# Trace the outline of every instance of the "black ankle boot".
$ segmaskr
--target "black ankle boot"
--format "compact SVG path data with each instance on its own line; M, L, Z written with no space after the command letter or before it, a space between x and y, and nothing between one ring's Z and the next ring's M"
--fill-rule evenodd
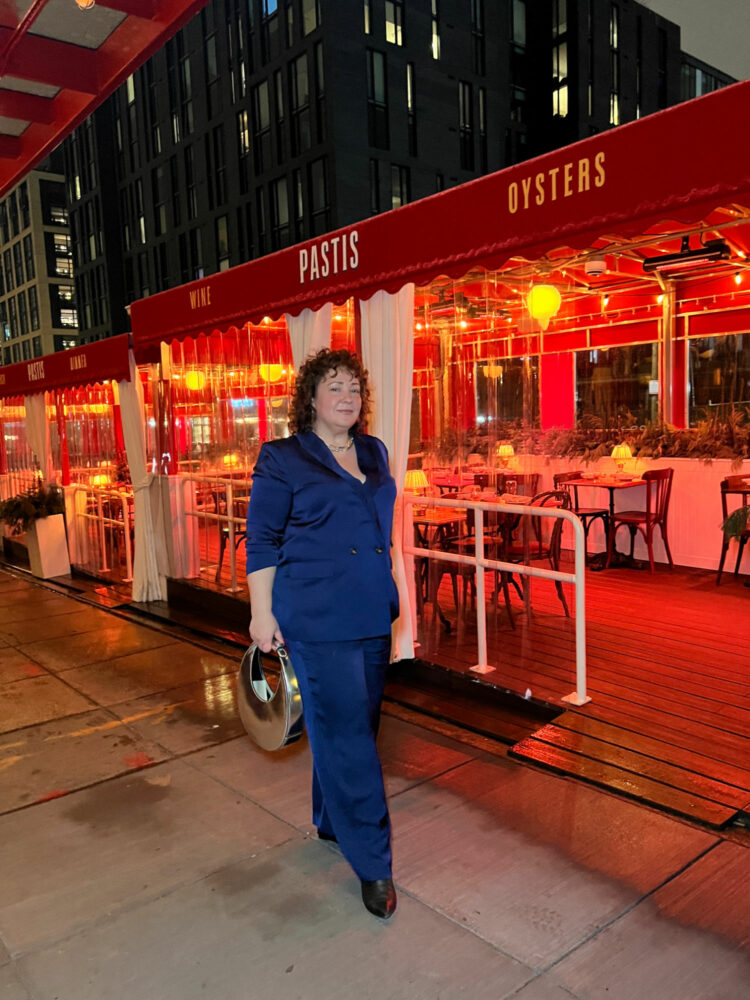
M396 910L397 898L392 878L369 881L361 880L361 888L363 903L369 912L382 919L389 919Z

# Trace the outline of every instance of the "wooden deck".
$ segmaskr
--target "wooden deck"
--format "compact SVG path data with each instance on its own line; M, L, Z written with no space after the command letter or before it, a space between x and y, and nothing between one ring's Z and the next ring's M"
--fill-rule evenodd
M716 828L750 821L750 590L743 585L747 577L725 576L717 589L714 572L658 567L655 574L632 568L586 573L588 691L591 703L572 709L560 700L575 689L573 619L566 619L550 582L532 582L532 614L527 615L517 600L516 629L511 629L504 609L488 615L488 659L495 669L482 677L482 682L561 708L561 715L512 746L512 756L600 785ZM447 635L428 603L420 627L419 658L466 673L477 660L475 614L470 608L457 613L447 581L440 589L440 604L455 628ZM571 612L574 606L572 588L567 588Z

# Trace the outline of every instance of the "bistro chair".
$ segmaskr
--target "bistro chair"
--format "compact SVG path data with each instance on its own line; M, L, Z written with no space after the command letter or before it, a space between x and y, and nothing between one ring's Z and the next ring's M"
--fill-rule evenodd
M533 525L536 538L533 546L529 545L527 540L515 540L509 543L506 549L506 556L508 561L520 563L530 562L542 559L547 559L552 570L559 571L560 565L563 518L556 518L546 541L544 541L541 525ZM553 506L568 510L572 510L572 498L566 490L553 490L543 492L534 496L529 506ZM561 581L554 581L556 590L564 610L566 617L570 617L569 611ZM542 522L542 518L532 518L533 522ZM528 586L527 578L524 578L524 588ZM522 520L527 521L529 516L522 516ZM524 530L528 530L528 525L524 525Z
M646 543L651 573L655 571L653 551L653 538L657 525L660 530L670 568L674 566L668 542L667 521L671 489L674 469L670 468L644 472L642 477L646 486L646 510L630 510L615 512L610 551L615 549L617 530L624 525L628 527L631 536L630 559L633 555L636 533L640 531Z
M230 537L229 524L220 523L219 555L215 579L215 583L219 583L225 551ZM248 497L234 498L233 505L235 519L246 520L249 501ZM235 553L241 544L246 538L247 531L246 524L242 527L235 525L234 538ZM225 500L222 507L226 508Z
M583 507L579 505L578 487L575 480L583 481L581 469L568 472L554 474L553 481L555 490L563 489L571 495L572 510L582 522L584 530L585 550L586 561L588 562L588 554L587 543L589 530L594 520L601 519L604 527L605 545L609 535L609 513L607 508L595 507Z
M734 500L732 504L733 509L750 506L750 475L726 476L720 484L722 509L722 524L731 512L728 508L728 497L739 497L739 504ZM738 552L733 575L738 575L744 548L750 538L750 527L749 525L739 537L738 542ZM730 542L730 538L722 532L722 546L716 581L717 587L720 582L726 557Z

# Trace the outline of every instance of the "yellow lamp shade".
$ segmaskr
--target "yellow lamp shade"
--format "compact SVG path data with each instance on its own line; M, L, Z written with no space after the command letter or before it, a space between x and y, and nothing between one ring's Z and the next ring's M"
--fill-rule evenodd
M560 292L554 285L534 285L529 291L526 301L530 315L539 322L543 330L547 330L551 317L558 312L562 299Z
M206 384L206 378L205 373L199 370L191 370L187 372L185 379L185 384L188 389L194 391L202 390Z
M239 465L239 456L235 453L228 453L223 456L222 461L224 466L230 468L234 468Z
M111 479L108 474L100 473L101 474L96 474L90 477L90 485L95 486L105 486L111 484Z
M273 383L277 382L282 378L285 373L285 370L281 364L261 364L259 367L259 374L262 380L266 382Z
M611 453L612 458L617 461L623 461L632 458L632 452L630 446L626 443L622 443L615 445Z
M625 442L613 446L611 457L615 462L619 470L622 471L626 460L632 459L632 452L629 445Z
M415 493L426 489L429 485L427 477L423 470L419 469L407 470L405 476L405 491Z

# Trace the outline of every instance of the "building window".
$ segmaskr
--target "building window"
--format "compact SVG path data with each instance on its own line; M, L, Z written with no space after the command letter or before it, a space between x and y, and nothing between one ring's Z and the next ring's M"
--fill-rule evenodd
M22 247L20 242L16 242L13 246L13 255L14 269L16 285L19 287L24 284L24 274L22 252Z
M268 81L264 81L253 89L253 119L254 163L255 171L258 175L270 166L272 145L270 122L270 110Z
M319 42L315 44L313 56L314 57L315 77L315 106L316 140L319 143L325 141L325 83L323 59L323 44Z
M474 170L473 112L473 102L472 85L466 82L459 81L459 127L460 161L461 168L467 170Z
M612 4L610 8L609 40L610 44L610 103L609 124L615 126L620 124L619 89L619 11L616 4Z
M5 275L5 283L6 291L11 291L14 287L13 273L11 253L11 249L6 249L3 254L3 258Z
M180 190L177 161L177 157L173 155L170 159L170 178L171 194L173 225L176 227L180 225L181 221Z
M267 252L267 234L268 230L267 221L265 192L263 187L256 188L256 211L258 242L258 250L260 256Z
M166 189L165 170L162 165L153 169L151 173L153 216L156 237L163 235L167 229L166 204Z
M187 216L188 220L196 219L197 213L197 195L194 172L194 155L192 146L186 146L184 152L185 182L185 188L187 208Z
M20 334L23 336L29 333L29 326L26 293L22 291L18 293L18 313Z
M368 122L368 137L369 145L376 148L389 149L388 115L386 77L386 63L384 54L374 50L367 50Z
M11 239L19 234L19 222L18 209L16 197L16 193L12 192L7 198L10 223L10 227Z
M312 235L317 235L327 232L330 228L330 212L326 158L322 157L309 165L309 199Z
M484 19L483 0L471 0L471 21L472 43L473 72L480 75L485 73L485 52Z
M370 203L370 210L371 214L377 214L381 211L380 188L380 182L379 161L375 159L370 159L369 164Z
M15 297L11 296L7 301L8 309L8 317L10 332L10 337L13 339L18 337L18 322Z
M35 266L33 249L32 236L29 234L24 237L23 244L25 262L26 278L27 281L32 281L35 277Z
M441 55L441 49L438 0L431 0L431 52L433 60L439 60Z
M31 360L31 346L28 340L24 340L21 345L22 351L22 360L27 361Z
M216 219L215 228L217 256L218 270L223 271L228 269L230 265L230 256L228 230L228 216L222 216Z
M32 340L32 345L33 357L37 358L42 356L42 345L40 336L35 336Z
M18 192L20 213L21 217L21 229L27 229L30 225L30 212L27 182L24 181L20 186Z
M290 111L292 138L292 154L297 156L311 147L310 109L309 104L309 74L307 54L303 54L292 62L290 66L290 95L291 107Z
M407 116L408 144L409 155L413 157L417 157L417 140L416 117L415 92L415 84L414 63L407 63L406 72L406 94Z
M286 157L285 142L285 104L283 82L283 75L280 69L274 72L274 92L276 147L276 162L283 163Z
M10 338L10 333L8 324L6 303L4 301L0 301L0 339L6 343Z
M486 100L486 88L478 88L478 124L479 138L480 160L480 169L482 173L487 173L488 167L487 117Z
M364 33L368 35L372 34L372 0L364 0L363 4L364 22Z
M567 76L568 72L567 61L567 42L563 41L553 46L552 51L552 107L553 115L559 117L566 117L568 113L568 89Z
M271 224L272 246L275 250L288 245L290 240L289 212L287 183L286 178L280 178L271 183Z
M403 46L404 42L403 38L404 18L404 0L385 0L386 41L397 46Z
M410 202L410 172L409 167L393 164L391 168L392 192L392 208L397 208Z
M8 242L10 238L7 205L6 201L2 201L0 204L0 242L4 243Z
M271 61L279 55L281 50L281 43L278 12L278 0L262 0L262 12L261 35L262 58L264 63Z
M303 36L306 36L318 28L320 24L320 0L302 0L302 26Z
M304 213L304 200L302 174L300 169L293 170L293 191L292 195L294 212L294 223L295 239L300 242L305 236Z

